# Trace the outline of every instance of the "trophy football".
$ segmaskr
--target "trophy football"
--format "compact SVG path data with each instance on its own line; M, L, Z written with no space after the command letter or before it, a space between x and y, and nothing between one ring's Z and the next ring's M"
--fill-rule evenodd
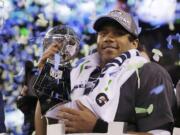
M79 48L79 43L80 41L76 33L69 27L65 25L60 25L62 26L56 26L49 30L46 34L44 38L43 45L45 51L52 43L60 44L59 45L61 46L59 52L55 55L59 55L59 63L56 61L52 59L47 59L47 60L44 66L36 80L33 86L35 92L40 102L42 115L44 115L49 109L57 104L62 103L62 104L67 102L71 100L70 97L70 89L71 91L70 84L70 69L71 71L70 60L71 60L75 57L78 52Z

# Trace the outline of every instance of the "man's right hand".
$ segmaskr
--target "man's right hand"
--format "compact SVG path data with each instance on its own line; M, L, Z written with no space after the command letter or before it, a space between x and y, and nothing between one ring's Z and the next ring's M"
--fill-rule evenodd
M85 106L79 101L76 101L77 107L78 105L79 110L66 107L61 107L59 113L58 112L57 116L59 119L63 119L65 125L65 129L66 133L90 133L92 132L97 120L97 118L94 113Z
M60 44L56 42L57 43L52 43L45 51L40 59L38 64L38 68L41 69L44 67L45 63L48 58L53 59L53 57L55 54L56 53L61 49L61 45Z

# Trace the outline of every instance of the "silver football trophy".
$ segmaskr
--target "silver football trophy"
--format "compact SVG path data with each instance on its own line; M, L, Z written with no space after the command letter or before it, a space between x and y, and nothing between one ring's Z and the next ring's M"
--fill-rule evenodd
M57 55L59 55L59 59L58 63L54 60L49 58L46 62L44 66L36 80L33 86L34 90L36 94L39 99L41 105L41 109L42 115L44 115L48 109L59 103L65 103L69 101L70 101L70 69L71 71L70 60L71 60L75 57L78 52L79 48L79 43L80 41L76 33L69 27L65 25L60 25L62 26L56 26L49 30L46 34L44 38L43 45L45 51L51 44L55 43L59 45L60 45L60 49Z

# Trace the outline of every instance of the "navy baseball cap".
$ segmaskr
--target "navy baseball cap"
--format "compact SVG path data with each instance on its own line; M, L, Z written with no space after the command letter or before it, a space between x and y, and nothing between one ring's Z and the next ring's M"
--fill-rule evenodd
M120 10L114 10L110 12L107 15L101 16L98 18L97 19L95 22L93 28L94 26L94 28L97 32L100 31L100 30L105 23L106 25L106 22L115 22L119 24L126 30L131 34L135 36L136 37L138 37L139 33L138 32L138 27L135 22L132 16L128 13L124 11Z

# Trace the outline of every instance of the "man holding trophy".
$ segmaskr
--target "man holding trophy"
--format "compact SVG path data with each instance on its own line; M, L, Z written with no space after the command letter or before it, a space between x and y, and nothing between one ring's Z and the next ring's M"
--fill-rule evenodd
M115 10L106 15L102 16L97 19L94 24L94 28L97 32L98 36L97 41L97 52L79 60L76 66L71 69L70 76L70 91L57 92L61 100L59 100L59 107L53 108L53 114L52 111L44 113L44 109L40 108L45 100L42 102L40 97L40 104L37 105L36 114L36 135L44 135L43 128L43 123L40 119L40 109L46 116L58 119L64 122L66 133L72 133L107 132L109 122L118 121L126 122L125 133L137 133L142 135L155 134L169 135L172 133L173 123L173 117L171 109L174 104L174 95L173 86L169 75L162 67L155 63L149 61L140 55L140 48L138 37L139 35L137 26L130 14L120 10ZM44 53L40 61L39 66L42 70L45 69L48 58L53 58L60 49L60 56L63 62L68 62L64 59L69 56L74 56L76 51L66 51L69 50L76 50L77 40L72 40L76 42L69 48L69 39L64 45L64 41L60 37L60 42L50 42L48 49ZM41 92L46 90L40 88L36 91L41 95ZM42 78L50 75L42 72ZM54 70L59 69L55 62ZM53 98L52 97L46 101L51 102ZM62 81L60 76L58 84ZM65 67L62 63L59 67ZM51 70L43 70L48 72ZM40 80L38 84L42 84Z

